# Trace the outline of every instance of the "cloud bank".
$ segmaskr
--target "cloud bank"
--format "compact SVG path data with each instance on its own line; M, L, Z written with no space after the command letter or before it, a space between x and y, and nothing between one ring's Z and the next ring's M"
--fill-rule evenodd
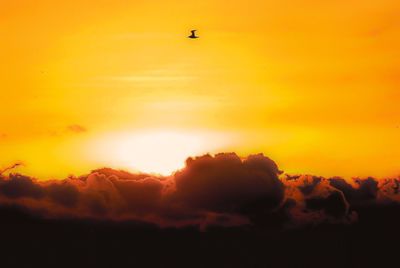
M161 227L169 227L196 226L202 229L212 226L242 226L275 230L323 224L352 224L369 217L368 208L385 208L389 206L398 210L400 201L399 190L399 179L384 179L378 180L373 178L346 180L338 177L326 178L308 175L293 175L283 174L273 160L261 154L241 158L234 153L222 153L214 156L208 155L187 159L185 167L170 176L159 176L147 174L134 174L124 171L107 168L99 169L81 177L71 177L61 180L44 181L18 174L0 175L0 205L2 209L9 207L17 207L34 217L49 219L68 219L124 221L137 221L155 224Z

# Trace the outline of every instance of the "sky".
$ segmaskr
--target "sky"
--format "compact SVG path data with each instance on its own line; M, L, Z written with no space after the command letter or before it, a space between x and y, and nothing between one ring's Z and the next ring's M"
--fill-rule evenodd
M6 167L16 162L24 163L17 171L43 178L61 178L71 174L81 174L102 166L165 174L182 167L187 156L233 151L242 156L261 152L273 159L287 173L307 173L325 176L392 176L400 174L400 111L398 107L400 79L400 4L396 1L223 1L219 0L187 1L82 1L2 1L0 8L0 150L0 167ZM191 29L197 29L200 38L195 40L186 38Z

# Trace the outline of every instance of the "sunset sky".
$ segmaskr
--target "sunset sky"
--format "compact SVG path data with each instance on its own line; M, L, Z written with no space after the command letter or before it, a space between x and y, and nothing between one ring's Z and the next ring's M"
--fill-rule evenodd
M280 1L251 0L238 2L215 0L191 1L93 1L16 0L0 2L0 153L0 168L20 161L25 164L17 171L43 178L61 178L71 174L78 175L103 166L167 174L182 167L187 156L232 151L244 156L261 152L273 159L287 173L308 173L326 176L394 176L400 173L400 3L394 0ZM197 29L200 38L195 40L186 38L191 29Z

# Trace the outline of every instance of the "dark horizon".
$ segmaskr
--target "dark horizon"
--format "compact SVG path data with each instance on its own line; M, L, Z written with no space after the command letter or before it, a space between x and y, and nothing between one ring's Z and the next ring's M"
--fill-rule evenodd
M400 205L399 178L379 179L370 177L348 180L338 177L327 178L311 175L291 175L282 172L274 161L262 154L250 155L243 159L234 153L221 153L214 155L206 155L188 158L185 167L169 176L135 173L107 168L97 169L86 175L58 180L41 180L15 173L0 176L0 200L2 205L18 207L36 217L45 219L106 220L119 222L128 221L145 222L163 227L180 227L195 226L204 231L210 226L230 227L245 226L268 229L284 230L317 225L325 223L343 225L356 223L362 218L366 208L384 209L388 206L396 206Z

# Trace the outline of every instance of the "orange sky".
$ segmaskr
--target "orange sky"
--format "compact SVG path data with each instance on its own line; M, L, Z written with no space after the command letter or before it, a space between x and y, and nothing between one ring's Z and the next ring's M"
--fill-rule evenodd
M284 171L294 173L312 173L327 176L390 176L399 174L400 150L400 89L400 2L387 0L377 1L235 1L204 0L200 1L83 1L18 0L2 2L0 7L0 91L1 95L0 130L0 167L22 160L26 165L18 171L41 177L63 177L70 173L77 174L102 166L167 173L181 166L186 156L208 152L235 151L241 155L262 152L274 159ZM201 38L196 40L185 39L191 28L196 28Z

